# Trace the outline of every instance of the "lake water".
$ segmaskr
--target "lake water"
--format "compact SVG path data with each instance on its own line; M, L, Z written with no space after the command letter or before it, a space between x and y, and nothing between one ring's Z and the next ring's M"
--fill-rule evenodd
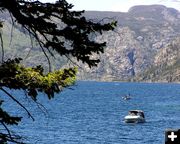
M168 128L180 128L180 84L161 84L139 83L129 83L107 82L77 82L76 86L71 87L75 90L67 89L50 101L48 101L45 95L40 95L39 102L43 103L48 112L44 113L35 105L29 101L27 104L27 98L24 98L25 104L32 113L36 120L34 122L28 118L27 114L20 109L16 112L24 115L23 122L14 130L19 132L19 134L23 135L26 142L34 144L164 144L164 131ZM144 111L147 122L142 124L127 124L122 121L124 117L130 109L140 109ZM129 93L132 95L132 99L128 101L122 100L122 96ZM22 93L16 91L15 94L21 97ZM12 103L7 107L12 109L13 105Z

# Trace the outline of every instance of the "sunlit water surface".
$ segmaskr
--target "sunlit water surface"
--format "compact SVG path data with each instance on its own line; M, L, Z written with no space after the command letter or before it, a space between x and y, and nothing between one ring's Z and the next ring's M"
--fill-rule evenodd
M42 103L46 109L47 112L43 113L44 109L41 106L41 110L27 98L23 98L24 103L35 117L34 123L27 115L22 109L17 109L17 113L24 115L22 122L18 127L14 127L16 131L23 136L26 142L34 144L164 144L164 131L168 128L180 128L180 84L161 84L139 83L129 83L107 82L77 82L76 86L71 87L75 90L67 89L50 101L46 97L45 95L40 94L38 101ZM140 109L144 111L146 118L146 123L140 124L127 124L122 121L124 117L130 109ZM129 93L132 95L132 99L128 101L123 101L122 96ZM12 102L7 106L8 110L13 108L14 113L14 102ZM22 93L16 91L12 93L19 96L20 99L22 97Z

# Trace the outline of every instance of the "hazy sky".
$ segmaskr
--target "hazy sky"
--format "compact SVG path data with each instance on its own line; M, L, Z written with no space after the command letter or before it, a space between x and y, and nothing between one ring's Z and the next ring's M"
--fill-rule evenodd
M164 5L168 7L172 7L179 10L180 12L180 0L67 0L68 2L73 4L75 10L92 10L109 11L119 11L124 12L128 11L129 8L135 5L147 5L156 4L160 4ZM46 2L54 2L57 0L41 0L39 1Z

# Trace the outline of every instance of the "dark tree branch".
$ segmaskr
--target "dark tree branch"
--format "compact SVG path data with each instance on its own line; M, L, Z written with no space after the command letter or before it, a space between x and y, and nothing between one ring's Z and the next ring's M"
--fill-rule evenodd
M104 24L101 22L95 23L89 20L82 16L83 11L76 12L69 10L73 7L64 0L58 0L55 4L45 3L45 4L38 1L31 2L23 0L19 1L9 0L8 2L3 0L2 5L13 15L17 22L27 29L32 33L35 38L41 45L41 49L43 47L47 48L48 52L51 54L50 48L56 51L61 55L71 55L79 61L83 61L81 62L86 63L90 66L88 67L96 66L100 59L91 59L89 55L96 53L98 54L103 52L103 48L107 45L104 42L100 43L94 42L90 40L89 35L92 34L98 33L102 34L102 30L103 31L113 30L117 22L108 23ZM64 39L72 43L72 48L71 50L64 44ZM63 27L59 27L58 24L53 22L54 17L58 19L58 21L62 23ZM43 39L39 39L39 36L43 37ZM47 57L45 53L43 54Z
M44 105L38 102L34 99L31 97L30 98L37 106L42 112L43 113L45 114L43 115L49 115L48 112L48 111ZM28 93L25 89L24 91L26 98L30 99L29 98Z
M7 126L6 126L2 120L0 120L0 122L6 130L7 131L9 136L12 141L13 139L11 135L11 133Z
M35 31L33 31L33 32L29 30L25 25L24 27L29 33L30 36L32 34L36 39L39 44L40 47L46 58L48 62L49 70L50 73L51 71L51 63L49 58L45 51L43 46L44 44L39 38ZM48 49L48 51L49 51L49 50Z
M84 11L72 11L71 9L73 6L65 1L67 0L58 0L55 4L47 3L42 3L38 1L28 0L0 0L0 11L3 12L8 11L10 14L12 22L11 36L10 45L12 40L12 35L14 24L18 23L28 32L30 36L34 37L41 49L47 59L49 67L49 71L51 71L51 62L49 58L49 53L54 58L53 51L55 51L62 56L66 56L69 61L73 64L77 65L69 56L76 58L77 61L88 64L89 67L96 66L100 62L100 58L92 57L93 54L99 54L104 52L105 42L100 43L93 40L92 36L100 34L101 35L103 31L113 30L116 25L116 22L104 23L104 21L94 22L87 19L82 15ZM20 64L20 58L16 58L12 60L8 60L4 62L4 52L2 35L0 35L0 40L2 47L2 63L0 66L0 90L3 92L27 112L28 116L34 121L33 117L26 107L5 89L4 88L24 90L28 92L28 96L35 102L40 109L45 108L36 101L37 99L38 92L42 92L46 94L49 99L53 98L55 94L61 92L62 88L66 88L74 83L76 79L77 69L75 68L64 69L49 73L45 75L42 66L27 68L21 65ZM0 109L2 114L3 114L2 119L5 125L6 123L11 125L20 123L21 117L12 117L6 112ZM0 143L2 142L6 143L9 142L20 143L16 141L19 137L10 135L10 131L5 127L7 134L0 133ZM2 25L0 22L0 28Z
M12 14L10 13L11 20L12 24L11 31L11 35L9 45L11 45L12 41L13 33L13 29L15 24L13 18Z
M13 100L26 111L29 117L34 121L35 120L33 116L31 114L26 108L25 106L24 106L17 100L9 93L4 89L1 87L0 86L0 90L1 90L5 93Z
M31 48L28 52L24 59L25 61L29 56L30 54L32 49L34 48L33 45L33 39L30 33L29 34L29 35L31 43Z
M0 38L2 51L2 55L1 58L2 56L1 61L3 64L4 60L4 47L3 40L1 32L0 33Z

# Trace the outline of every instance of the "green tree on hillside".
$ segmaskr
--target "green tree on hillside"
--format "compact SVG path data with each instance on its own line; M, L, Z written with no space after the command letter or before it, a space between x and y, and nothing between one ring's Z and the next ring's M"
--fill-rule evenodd
M0 4L0 8L1 12L8 12L11 16L12 21L12 25L17 24L21 25L29 34L32 37L37 41L45 56L49 65L49 73L44 73L42 66L27 67L21 64L21 58L18 58L5 60L4 57L5 56L3 44L2 34L0 34L0 38L1 50L2 56L0 66L0 89L6 96L10 98L27 112L28 115L34 120L33 116L31 114L25 106L13 95L8 92L11 90L23 90L27 96L31 98L35 103L39 92L45 93L49 99L53 98L55 93L58 93L62 91L62 89L73 84L76 79L77 68L73 67L73 68L62 69L55 71L51 71L51 66L48 55L49 54L53 56L54 51L60 55L65 56L70 59L72 57L89 65L89 67L95 66L99 63L100 59L95 59L91 57L94 54L98 54L103 53L103 49L106 45L106 43L99 43L92 40L90 36L93 35L102 34L103 31L113 30L116 25L116 22L108 23L94 22L91 20L87 20L83 15L83 11L74 11L70 9L74 6L69 4L64 0L60 0L55 3L42 3L38 1L30 0L1 0ZM0 123L3 128L0 132L0 143L6 143L10 142L17 143L23 143L20 136L12 134L11 130L7 127L10 125L18 125L22 118L22 117L9 115L9 112L2 108L4 101L0 96ZM0 23L1 30L5 23L1 22Z

